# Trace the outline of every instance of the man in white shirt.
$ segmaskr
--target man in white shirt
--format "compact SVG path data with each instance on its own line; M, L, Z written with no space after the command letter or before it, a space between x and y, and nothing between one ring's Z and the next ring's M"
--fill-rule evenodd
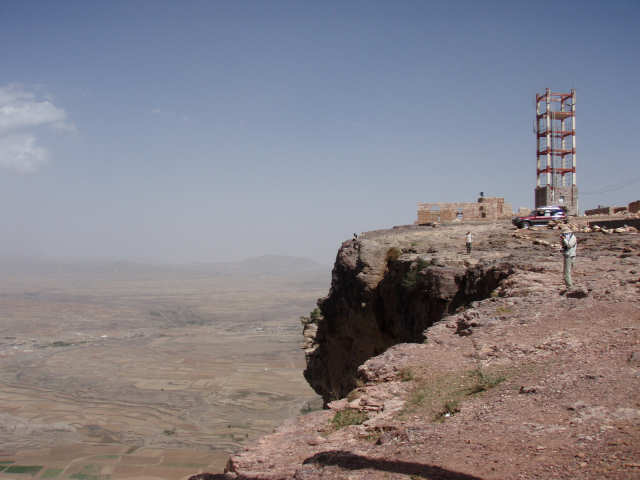
M575 261L577 245L577 239L571 230L568 227L564 227L561 236L561 243L564 259L564 281L567 288L572 288L572 282L571 274L574 261Z

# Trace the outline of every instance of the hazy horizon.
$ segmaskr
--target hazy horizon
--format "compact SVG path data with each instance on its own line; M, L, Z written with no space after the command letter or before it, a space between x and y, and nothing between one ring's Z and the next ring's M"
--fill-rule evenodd
M148 263L181 264L232 261L268 254L308 257L325 265L332 263L340 243L359 232L413 223L418 202L475 201L479 193L503 197L515 207L532 206L535 181L534 97L548 87L555 91L577 90L577 179L581 211L599 205L622 205L637 199L640 110L640 65L638 61L640 6L637 1L536 2L342 2L116 1L100 4L72 0L61 2L0 2L0 209L0 257L128 260Z
M308 270L329 271L334 263L323 263L307 257L268 254L247 257L236 260L210 261L164 262L160 259L140 260L115 257L73 257L56 257L52 256L42 257L7 255L0 255L0 265L22 265L45 266L49 265L70 266L131 266L167 268L206 269L223 269L228 268L237 269L241 266L247 265L247 274L250 268L259 270L273 266L277 271L291 265Z

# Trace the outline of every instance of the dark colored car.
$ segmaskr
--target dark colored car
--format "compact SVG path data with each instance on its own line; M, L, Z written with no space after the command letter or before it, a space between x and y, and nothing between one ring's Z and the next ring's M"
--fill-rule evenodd
M512 223L519 228L526 228L537 225L547 225L550 221L567 222L567 216L564 208L556 206L547 206L538 208L531 212L529 216L514 217Z

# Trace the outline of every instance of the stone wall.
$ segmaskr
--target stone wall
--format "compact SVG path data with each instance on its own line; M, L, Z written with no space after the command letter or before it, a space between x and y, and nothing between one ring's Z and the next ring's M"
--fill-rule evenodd
M535 192L535 208L554 205L563 206L566 208L567 214L573 216L578 215L578 191L577 186L572 185L568 186L557 186L553 189L549 186L536 187Z
M477 202L444 202L418 203L417 224L426 224L436 222L451 222L456 220L463 221L493 221L511 218L513 214L511 205L503 200L505 198L497 197L480 197Z
M628 204L628 206L621 206L615 207L607 206L595 208L596 209L585 210L585 216L600 215L608 215L628 213L640 213L640 200L637 200Z
M610 229L628 226L632 226L636 228L640 229L640 218L624 218L626 219L610 220L597 220L588 222L589 227L599 226Z
M531 214L531 209L526 207L519 207L517 211L517 216L527 216Z
M597 215L611 215L612 213L612 208L608 206L606 207L599 207L594 209L586 210L585 209L585 214L586 216Z

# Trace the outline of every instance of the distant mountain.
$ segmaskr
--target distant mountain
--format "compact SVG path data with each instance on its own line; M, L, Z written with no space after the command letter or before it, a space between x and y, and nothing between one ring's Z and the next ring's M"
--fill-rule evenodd
M10 272L21 273L61 273L65 272L70 273L141 273L158 272L176 269L170 266L141 263L130 261L102 260L75 260L21 257L0 257L0 268L6 273Z
M196 268L221 274L250 275L265 275L284 276L293 274L323 272L329 271L329 266L323 265L308 258L291 256L277 255L262 255L264 256L252 257L240 261L230 262L223 262L207 264L199 264Z
M79 273L79 272L129 275L134 274L158 274L176 272L194 272L212 275L262 275L283 276L320 273L328 273L331 268L327 265L323 265L307 258L281 255L265 255L256 257L251 257L240 261L203 263L177 265L144 263L132 261L84 260L59 260L0 257L0 268L5 273L32 272L53 273L70 272Z

